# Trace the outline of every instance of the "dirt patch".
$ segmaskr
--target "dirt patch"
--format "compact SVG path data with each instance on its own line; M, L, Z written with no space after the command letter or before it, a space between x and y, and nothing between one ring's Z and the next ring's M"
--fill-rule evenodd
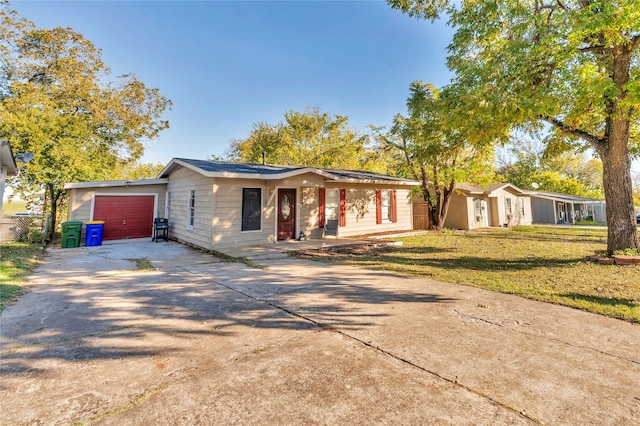
M291 253L292 256L297 258L311 260L332 260L330 258L356 256L378 256L392 251L393 247L387 244L373 243L371 244L360 244L346 245L320 249L311 249L298 251Z

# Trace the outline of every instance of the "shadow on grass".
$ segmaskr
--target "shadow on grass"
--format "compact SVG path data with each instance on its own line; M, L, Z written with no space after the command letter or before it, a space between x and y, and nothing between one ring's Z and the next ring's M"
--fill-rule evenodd
M506 231L503 233L499 232L487 233L472 233L457 235L456 236L460 238L478 239L485 240L489 239L496 240L510 240L525 241L548 242L580 243L601 243L606 244L607 238L607 234L601 235L585 234L581 235L577 234L554 234L550 233L540 234L541 233L532 234L513 231L513 232Z
M378 247L365 253L355 252L345 252L341 253L335 250L311 251L296 253L296 257L317 260L336 262L350 262L369 265L382 264L398 265L401 270L402 266L419 267L429 267L450 270L454 269L465 270L492 271L520 271L540 268L559 267L575 264L584 260L582 256L578 257L561 259L545 257L532 257L509 259L503 259L473 256L461 256L442 258L420 257L424 255L456 252L455 248L442 249L429 247L404 247L400 248L388 247Z
M596 296L577 293L563 293L558 295L558 297L574 300L577 300L595 304L605 306L619 307L622 306L629 308L631 310L636 309L640 307L640 303L637 303L632 300L624 298L613 298Z

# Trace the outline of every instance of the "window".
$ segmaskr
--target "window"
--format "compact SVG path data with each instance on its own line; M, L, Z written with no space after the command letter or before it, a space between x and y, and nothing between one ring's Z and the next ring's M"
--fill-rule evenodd
M482 200L480 198L476 198L475 200L474 198L474 209L476 221L480 222L483 218L482 204Z
M523 197L519 197L518 199L520 216L523 217L525 216L525 212L524 199Z
M382 221L389 221L391 216L390 213L391 202L390 191L388 190L382 190L381 193L381 217Z
M505 198L505 210L508 218L511 217L512 213L512 207L511 198Z
M262 211L261 200L261 195L262 191L261 188L243 188L242 199L242 222L241 231L257 231L261 230L261 215Z
M194 228L195 218L195 190L190 190L189 192L188 205L188 209L187 228L192 230Z
M338 220L339 210L339 200L340 202L339 193L339 189L326 189L325 208L325 214L327 220Z
M376 190L376 204L377 214L376 223L380 224L384 222L391 222L395 223L397 221L396 216L396 191L392 190Z

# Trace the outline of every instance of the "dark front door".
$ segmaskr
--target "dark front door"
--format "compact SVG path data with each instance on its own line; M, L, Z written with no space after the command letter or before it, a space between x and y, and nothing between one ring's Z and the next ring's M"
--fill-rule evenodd
M296 193L295 189L279 189L278 194L278 213L277 236L277 240L286 240L295 238L295 233L296 225L295 220L296 214L295 207Z

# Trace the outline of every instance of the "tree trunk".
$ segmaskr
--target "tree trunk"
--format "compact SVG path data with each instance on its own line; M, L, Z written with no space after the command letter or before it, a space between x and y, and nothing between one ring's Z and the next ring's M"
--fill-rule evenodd
M606 204L606 210L608 230L607 251L610 255L617 250L622 250L630 248L640 249L634 209L632 181L630 170L630 160L626 135L629 127L628 121L616 119L611 122L608 145L599 147L598 151L603 164L603 182Z
M596 148L601 158L603 165L603 182L605 197L608 229L607 252L611 255L615 250L634 249L639 249L639 243L634 210L633 191L630 168L629 142L633 107L623 106L626 95L625 86L630 78L630 69L633 49L636 42L614 49L611 73L612 79L619 91L616 97L609 100L607 107L607 116L604 141L596 144Z
M46 184L46 185L50 203L50 213L52 218L51 223L51 228L50 232L53 234L56 228L57 214L57 206L58 202L59 194L57 196L54 185L50 183Z

